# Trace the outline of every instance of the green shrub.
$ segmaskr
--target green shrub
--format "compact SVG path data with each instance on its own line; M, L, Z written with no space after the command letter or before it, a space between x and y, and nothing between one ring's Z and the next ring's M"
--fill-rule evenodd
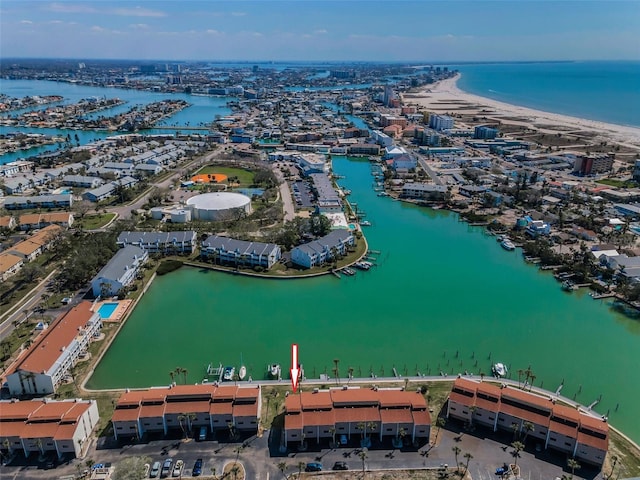
M178 269L183 265L183 261L176 260L170 259L172 260L165 260L160 263L156 271L157 275L163 275L169 273Z

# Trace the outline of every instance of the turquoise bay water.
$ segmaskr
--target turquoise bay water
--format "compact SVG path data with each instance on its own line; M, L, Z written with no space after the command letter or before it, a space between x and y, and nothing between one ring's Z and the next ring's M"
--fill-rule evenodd
M455 65L458 70L463 74L457 85L467 92L514 104L556 113L623 125L640 126L640 61L598 62L583 62L492 64Z
M603 395L596 411L610 414L611 422L636 440L640 439L640 418L636 415L640 392L636 371L640 361L640 323L615 313L605 301L594 301L584 292L566 294L552 277L523 262L520 253L508 252L482 230L458 221L455 214L421 208L375 196L368 162L340 158L333 161L336 173L347 177L340 182L352 191L352 197L374 225L365 230L371 249L380 250L376 268L339 280L332 276L296 281L261 280L187 268L156 279L88 382L89 388L140 387L168 383L168 372L178 366L189 369L189 382L202 381L207 363L238 365L242 356L251 376L262 379L267 363L278 362L287 369L291 343L297 343L307 377L317 377L325 371L331 375L334 357L339 359L342 377L350 365L357 376L390 375L394 366L400 374L478 372L488 373L492 362L500 361L509 365L512 373L530 366L536 376L535 384L554 391L564 379L563 394L588 404Z

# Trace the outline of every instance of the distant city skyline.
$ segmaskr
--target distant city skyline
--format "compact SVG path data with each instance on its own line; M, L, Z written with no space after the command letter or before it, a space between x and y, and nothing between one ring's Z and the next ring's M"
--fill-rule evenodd
M448 1L360 0L332 1L214 1L33 1L3 0L0 4L0 57L157 60L264 61L409 61L414 62L589 60L640 60L640 1L572 0Z

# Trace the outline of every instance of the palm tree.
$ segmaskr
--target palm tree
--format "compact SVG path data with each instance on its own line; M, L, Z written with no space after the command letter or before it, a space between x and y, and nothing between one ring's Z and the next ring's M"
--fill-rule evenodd
M612 478L614 471L618 461L618 457L615 455L614 455L610 458L612 458L612 465L610 474L606 477L607 479L607 480Z
M519 452L523 450L525 445L518 441L513 441L515 442L511 443L511 447L515 450L513 451L514 461L514 465L517 466L517 461L519 457Z
M184 383L186 386L187 380L188 370L185 368L184 367L181 371L181 372L183 376Z
M521 379L522 375L524 372L524 370L520 369L517 370L518 378L518 387L520 388Z
M171 379L171 384L173 384L175 373L175 371L171 370L173 371L169 371L170 381Z
M511 424L511 428L513 431L514 437L513 435L513 440L516 441L520 429L520 425L518 423L514 422Z
M358 422L355 428L360 431L362 436L362 440L364 440L364 433L366 428L366 424L363 422Z
M363 478L364 478L366 466L365 462L368 457L367 452L367 450L363 448L358 454L358 455L362 461L362 468Z
M573 478L575 470L581 468L581 466L578 461L573 458L569 458L567 462L568 467L571 469L571 478Z
M333 358L334 366L333 372L336 378L336 384L339 384L339 361L341 361L337 358Z
M534 432L535 428L533 423L529 421L525 421L522 426L525 432L525 437L524 435L523 443L526 444L526 442L527 438L530 433Z
M464 477L468 471L468 467L471 459L474 458L472 454L468 452L463 455L466 460L464 473L463 474L462 476Z
M329 428L329 432L332 436L332 448L335 448L335 436L336 430L333 426Z
M233 476L234 480L237 479L238 473L240 472L240 468L238 464L233 464L235 465L231 468L231 472Z
M277 464L277 467L279 470L283 475L285 479L286 480L288 480L288 476L285 474L285 470L286 470L288 466L286 462L282 461Z
M306 467L306 463L301 461L297 464L298 468L299 469L297 478L300 478L301 473L304 468Z
M453 446L452 449L453 453L454 451L455 459L455 463L457 469L459 464L458 460L458 456L461 452L461 449L457 446Z
M438 435L439 435L441 429L445 426L446 422L446 420L442 417L438 417L436 421L436 428L437 426L436 436L434 441L434 445L437 444Z
M185 414L179 414L177 417L177 419L182 430L183 434L183 435L186 439L186 429L184 425L184 421L187 419L187 415Z
M533 383L537 377L536 376L535 374L531 374L530 377L529 388L529 390L530 392L533 386Z

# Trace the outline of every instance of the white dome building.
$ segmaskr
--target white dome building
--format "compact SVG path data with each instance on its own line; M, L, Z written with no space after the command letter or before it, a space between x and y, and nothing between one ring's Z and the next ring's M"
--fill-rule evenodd
M247 215L251 213L251 199L242 194L231 192L216 192L203 194L192 197L187 200L187 206L192 212L192 218L197 220L210 221L226 220L230 219L244 211Z

